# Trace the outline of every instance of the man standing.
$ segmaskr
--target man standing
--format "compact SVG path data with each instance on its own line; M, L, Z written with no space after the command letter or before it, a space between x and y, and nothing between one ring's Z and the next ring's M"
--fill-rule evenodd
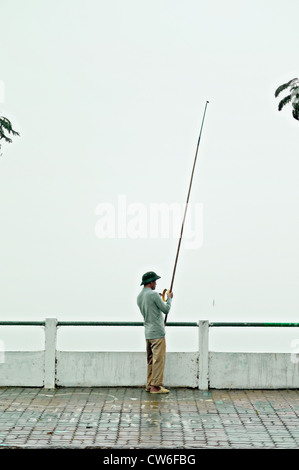
M153 393L170 393L163 385L163 379L166 351L164 317L162 313L167 314L170 309L173 296L172 292L168 292L166 304L155 291L156 285L156 280L161 278L154 272L151 271L143 274L141 285L145 286L137 297L137 303L142 315L144 319L147 359L147 380L146 391Z

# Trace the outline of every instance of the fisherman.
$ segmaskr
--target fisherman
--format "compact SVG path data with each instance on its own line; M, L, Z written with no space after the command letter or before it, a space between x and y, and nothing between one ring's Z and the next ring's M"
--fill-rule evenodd
M156 291L156 281L161 278L155 272L151 271L145 273L142 277L142 281L140 285L144 286L137 298L137 303L144 320L147 360L147 380L146 391L152 393L170 393L163 385L163 380L166 352L165 331L164 318L162 314L168 314L170 309L173 296L173 292L167 292L167 299L165 304Z

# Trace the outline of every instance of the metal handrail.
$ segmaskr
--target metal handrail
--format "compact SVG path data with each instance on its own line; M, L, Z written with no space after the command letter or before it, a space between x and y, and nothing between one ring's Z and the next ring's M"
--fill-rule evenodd
M45 321L0 321L0 326L45 326Z
M57 321L57 326L144 326L144 322L127 322L117 321L113 322L109 321ZM44 321L0 321L0 326L45 326L46 322ZM171 322L167 323L168 326L185 327L193 327L198 326L198 322Z
M298 327L299 323L278 323L272 322L268 323L264 322L213 322L209 323L210 328L211 327Z
M106 321L108 322L102 321L58 321L56 326L144 326L144 322L126 322L118 321L112 322ZM169 326L187 327L191 327L198 326L198 322L170 322L166 324Z
M209 327L299 327L299 323L285 323L275 322L209 322ZM143 322L103 321L57 321L57 326L144 326ZM46 322L44 321L0 321L0 326L45 326ZM198 322L168 322L166 326L181 327L198 327Z

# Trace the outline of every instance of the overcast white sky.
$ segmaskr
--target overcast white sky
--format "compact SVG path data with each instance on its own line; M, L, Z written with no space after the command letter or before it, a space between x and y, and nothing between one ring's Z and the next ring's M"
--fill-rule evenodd
M191 204L201 204L203 209L203 243L200 249L188 249L183 241L174 287L174 299L169 321L242 321L297 322L299 304L298 287L299 123L292 118L290 106L278 113L274 91L280 84L299 76L298 53L298 27L299 5L297 0L150 0L11 0L1 5L0 32L0 79L4 86L0 114L9 118L21 135L10 145L3 145L0 163L0 208L1 220L0 243L0 307L2 320L37 320L52 316L62 320L142 321L136 303L142 273L154 269L160 276L158 291L170 285L177 243L173 238L98 238L95 230L99 217L95 209L102 203L111 203L117 212L119 195L125 196L128 205L138 203L148 209L152 203L184 203L205 104L209 100L190 200ZM110 333L114 337L127 335L128 329ZM143 348L143 332L135 335ZM297 330L292 330L291 337L299 337Z

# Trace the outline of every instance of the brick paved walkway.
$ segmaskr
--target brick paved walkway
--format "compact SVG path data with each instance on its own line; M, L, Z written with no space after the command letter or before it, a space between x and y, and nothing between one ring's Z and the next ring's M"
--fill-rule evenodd
M146 449L167 449L231 448L235 449L256 448L296 448L299 443L299 390L248 390L244 391L214 390L207 392L191 389L171 389L170 395L152 395L139 388L60 388L53 390L37 388L2 387L0 391L0 448L63 448Z

